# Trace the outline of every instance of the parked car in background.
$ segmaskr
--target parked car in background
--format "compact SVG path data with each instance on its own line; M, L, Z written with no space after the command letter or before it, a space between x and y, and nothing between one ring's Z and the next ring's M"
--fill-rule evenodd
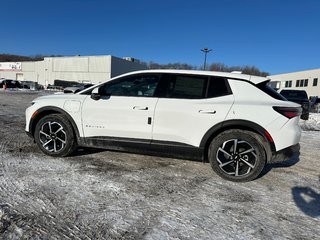
M23 88L33 90L38 90L39 88L38 83L34 81L21 81L21 83L23 87Z
M6 88L11 89L31 90L36 90L43 89L43 86L40 86L37 82L31 81L21 81L8 79L2 78L0 80L0 88L3 88L4 84L6 85Z
M23 87L20 82L16 80L6 79L1 79L0 82L0 88L3 88L4 83L5 84L7 88L23 88Z
M62 92L64 88L63 87L49 84L48 85L46 88L46 90L55 91L61 91Z
M67 93L76 93L81 91L94 85L92 84L75 84L77 85L72 85L74 86L64 88L64 91L62 92Z
M309 96L310 104L310 111L312 112L319 113L320 111L320 98L317 96L311 96L310 98Z
M310 107L310 103L306 91L302 90L291 90L283 89L285 90L281 90L280 94L285 97L288 101L291 101L300 104L302 107L302 112L301 119L306 120L310 119L309 118Z
M301 132L299 125L301 110L300 105L288 101L267 85L270 79L235 73L177 70L149 70L127 73L75 94L64 94L43 96L34 100L26 112L26 131L35 141L38 146L45 154L56 157L71 155L78 146L84 146L150 154L154 154L209 161L213 170L220 176L231 181L249 181L255 179L262 171L267 163L283 160L291 157L294 152L298 151Z

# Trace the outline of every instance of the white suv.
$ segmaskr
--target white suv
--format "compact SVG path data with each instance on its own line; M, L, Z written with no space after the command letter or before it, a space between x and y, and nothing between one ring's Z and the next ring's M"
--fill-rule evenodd
M149 70L125 74L75 94L48 95L35 99L32 104L26 111L26 132L32 137L43 152L51 156L67 156L74 152L78 146L92 147L149 154L154 154L209 161L214 171L223 178L233 181L247 181L255 179L262 171L266 163L288 159L294 152L299 151L299 143L301 132L298 124L301 113L300 105L287 101L280 95L267 86L268 78L232 73L174 70Z

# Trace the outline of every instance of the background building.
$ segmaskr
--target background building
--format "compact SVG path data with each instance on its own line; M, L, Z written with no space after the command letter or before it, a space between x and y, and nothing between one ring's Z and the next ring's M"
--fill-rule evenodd
M83 56L61 57L47 57L42 61L8 63L10 62L0 63L0 78L12 79L22 81L33 81L45 86L54 84L54 80L58 80L73 81L83 83L91 83L96 84L108 80L113 77L121 74L133 71L146 69L147 67L137 62L132 58L127 58L123 59L115 57L108 55L110 56Z
M312 69L314 70L310 70L288 73L268 76L271 80L271 86L277 90L288 89L305 90L307 93L309 97L316 96L320 97L320 69Z

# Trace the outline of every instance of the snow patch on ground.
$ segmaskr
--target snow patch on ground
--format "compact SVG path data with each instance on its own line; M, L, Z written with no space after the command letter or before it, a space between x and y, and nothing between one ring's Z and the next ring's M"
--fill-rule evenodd
M304 120L300 119L300 125L302 129L302 130L307 131L320 131L320 113L310 113L309 119L308 120Z

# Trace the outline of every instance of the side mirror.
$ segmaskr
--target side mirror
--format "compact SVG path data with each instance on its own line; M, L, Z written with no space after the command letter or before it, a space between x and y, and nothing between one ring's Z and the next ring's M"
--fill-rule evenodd
M101 95L99 93L99 87L97 87L93 89L91 93L91 98L96 101L100 99L101 97Z

